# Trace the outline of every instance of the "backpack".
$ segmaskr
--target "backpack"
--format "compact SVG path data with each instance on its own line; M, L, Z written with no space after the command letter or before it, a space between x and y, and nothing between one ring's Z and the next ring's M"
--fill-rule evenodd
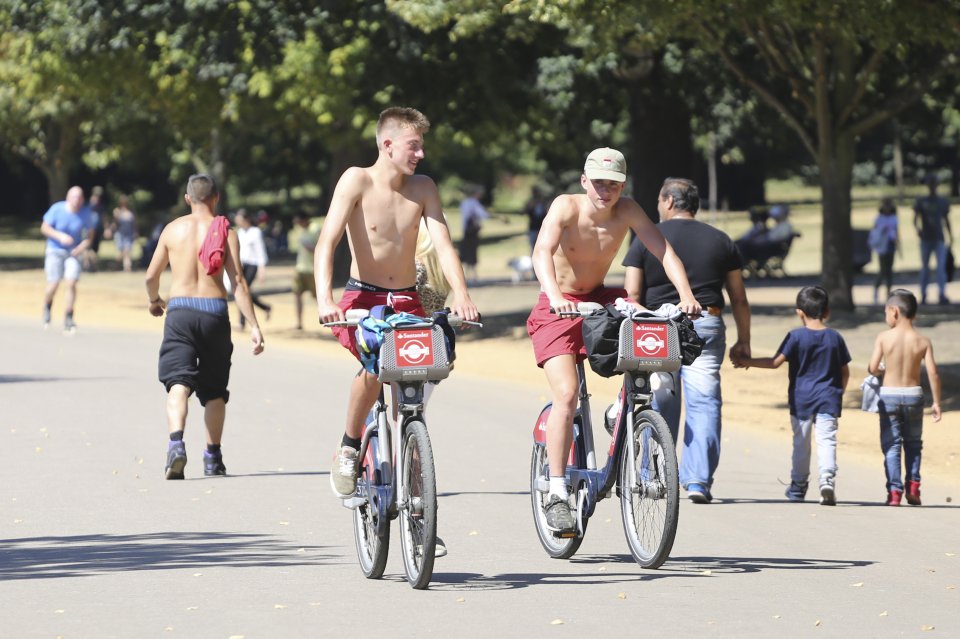
M364 369L375 376L379 373L379 355L383 340L384 329L391 325L386 322L387 317L395 314L394 309L387 305L376 305L370 309L369 315L361 320L356 328L356 335L357 351Z
M868 243L870 247L875 253L882 254L886 254L892 251L891 243L891 239L883 227L875 226L870 231L868 237Z
M588 362L594 372L603 377L611 377L622 373L616 370L619 350L619 338L620 326L625 318L616 308L613 304L608 304L582 319L582 334Z

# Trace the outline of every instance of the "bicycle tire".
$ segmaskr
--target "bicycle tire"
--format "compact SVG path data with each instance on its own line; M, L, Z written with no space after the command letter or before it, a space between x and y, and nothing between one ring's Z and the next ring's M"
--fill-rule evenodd
M362 573L369 579L380 579L385 571L389 550L390 534L390 518L383 519L381 533L377 533L379 510L377 501L379 494L377 490L379 470L365 465L358 481L358 487L361 493L367 497L367 502L354 510L354 533L358 558ZM369 446L377 446L377 441L374 436L369 442Z
M431 444L425 424L420 421L411 421L406 426L402 446L401 465L399 472L403 473L403 494L399 496L401 505L399 512L402 554L407 580L414 589L426 589L432 577L436 545L437 515L437 504L434 463Z
M625 447L621 458L619 478L622 517L625 535L633 557L642 567L653 569L660 567L670 555L676 534L679 516L679 489L677 459L674 441L662 416L654 410L643 410L636 415L634 423L634 459L630 459L629 449ZM634 477L640 477L640 482L634 482Z
M531 457L530 490L532 513L536 531L541 544L550 557L558 559L567 559L573 556L579 548L583 540L582 536L566 538L560 538L547 526L544 508L546 495L537 490L536 483L547 465L546 446L534 443ZM587 521L584 521L584 529Z

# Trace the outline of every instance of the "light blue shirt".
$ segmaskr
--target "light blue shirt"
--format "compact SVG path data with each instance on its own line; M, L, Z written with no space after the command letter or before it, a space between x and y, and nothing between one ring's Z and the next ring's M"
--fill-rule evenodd
M43 216L43 221L57 231L70 235L75 242L70 246L64 246L54 238L47 238L46 249L63 250L71 250L84 239L88 231L94 229L95 221L92 211L84 205L78 212L73 213L68 210L66 201L61 201L53 204Z

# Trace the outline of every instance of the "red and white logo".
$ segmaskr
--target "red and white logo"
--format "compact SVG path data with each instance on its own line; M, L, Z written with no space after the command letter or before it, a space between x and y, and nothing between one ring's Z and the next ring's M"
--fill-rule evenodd
M428 330L395 331L395 351L398 367L417 367L432 366L435 361L431 350L432 340L432 333Z
M634 356L646 358L666 358L668 355L667 340L667 326L664 324L650 324L634 323Z

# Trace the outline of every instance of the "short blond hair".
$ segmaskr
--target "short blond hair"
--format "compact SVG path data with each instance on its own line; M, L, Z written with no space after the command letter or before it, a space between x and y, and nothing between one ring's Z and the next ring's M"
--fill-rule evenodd
M430 123L424 114L414 108L402 107L391 107L382 111L378 119L376 130L376 136L378 147L383 143L383 132L387 129L393 127L408 128L413 130L422 135L427 133L430 128Z

